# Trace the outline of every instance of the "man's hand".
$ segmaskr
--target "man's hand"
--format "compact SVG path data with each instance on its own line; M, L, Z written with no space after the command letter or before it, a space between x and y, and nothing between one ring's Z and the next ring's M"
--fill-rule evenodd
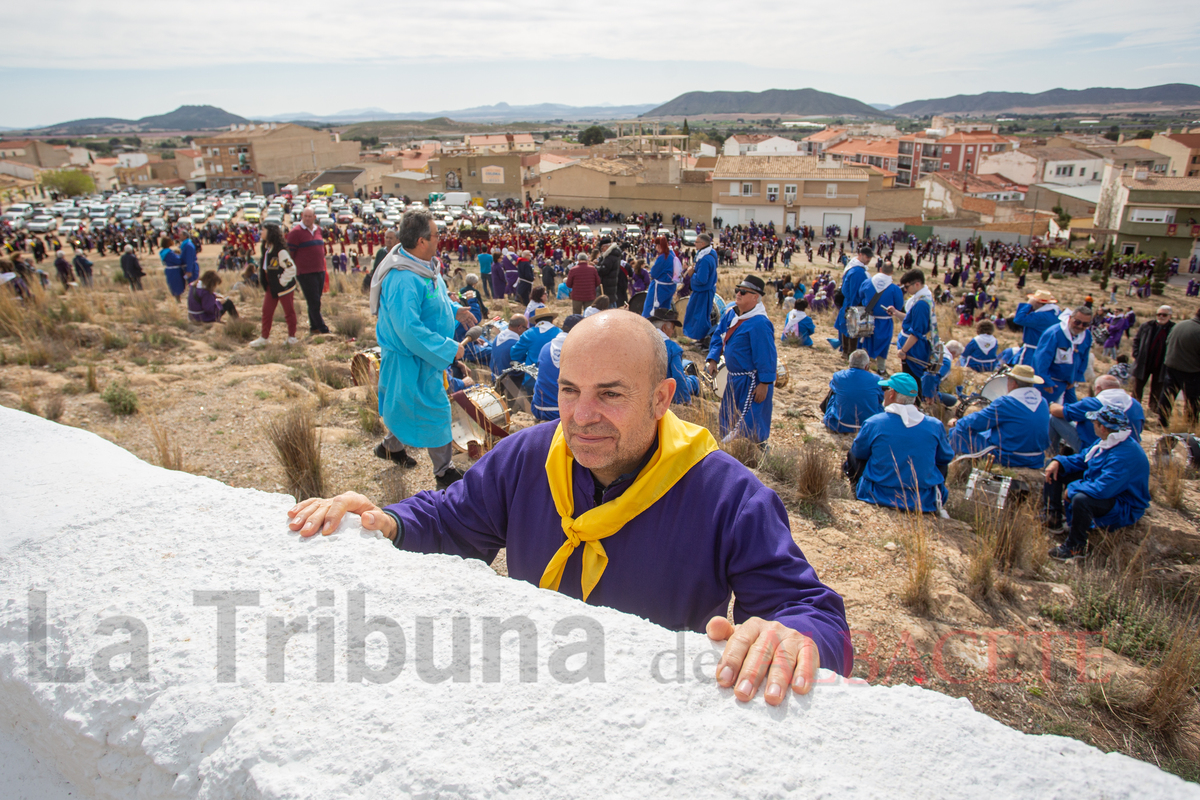
M463 359L465 351L465 340L458 343L456 355L454 361L460 361Z
M466 375L462 380L463 380L464 387L470 387L475 385L475 381L470 375Z
M1060 463L1056 460L1052 460L1045 470L1045 479L1046 483L1052 483L1061 469Z
M718 362L710 359L706 361L706 370L710 376L715 377L718 371Z
M328 535L337 529L344 515L348 512L360 515L362 527L367 530L379 531L390 540L394 540L397 533L396 521L364 496L354 492L347 492L330 499L310 498L297 504L286 513L290 520L289 528L305 537L314 536L318 531L323 535Z
M1049 412L1052 417L1063 419L1064 417L1063 408L1063 404L1055 403L1051 403L1049 407Z
M957 418L955 419L951 419L948 424L949 427L954 427L954 426L958 420Z
M762 403L766 399L769 387L769 384L763 383L759 383L755 389L753 401L756 404Z
M470 309L466 307L459 307L456 311L456 320L466 328L474 327L479 322Z
M907 358L907 352L903 350L898 350L897 354L900 361L904 362Z
M754 617L735 627L725 617L713 617L705 628L710 640L728 642L716 669L716 677L719 685L726 688L733 687L737 698L744 702L751 700L765 679L766 685L765 700L770 705L778 705L783 701L789 684L797 694L805 695L813 688L820 663L819 651L813 640L781 624Z

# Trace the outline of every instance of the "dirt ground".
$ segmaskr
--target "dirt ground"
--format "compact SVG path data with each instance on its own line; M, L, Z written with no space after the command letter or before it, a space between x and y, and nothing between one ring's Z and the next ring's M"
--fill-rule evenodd
M327 495L354 489L383 504L434 486L428 455L414 451L418 466L405 470L372 456L381 434L365 388L351 386L349 363L356 351L375 343L360 276L333 277L324 317L338 333L307 338L303 300L297 297L301 344L286 348L283 315L278 311L270 345L259 352L245 343L257 335L262 293L249 287L228 292L255 331L188 324L185 309L170 299L156 258L146 256L146 291L136 297L111 278L120 271L114 258L97 259L94 290L50 291L44 306L71 335L52 339L30 330L0 339L0 402L95 432L152 463L162 463L152 430L156 425L181 449L184 469L231 485L280 492L286 484L263 427L298 402L312 405L320 429ZM794 501L787 487L778 487L788 506L794 537L823 580L844 596L857 652L855 676L880 684L911 683L969 699L976 708L1023 732L1071 735L1108 750L1119 750L1196 778L1186 765L1200 756L1200 722L1191 688L1191 706L1173 739L1154 736L1134 713L1123 713L1095 677L1115 673L1129 692L1152 683L1152 667L1104 648L1101 636L1087 636L1055 610L1072 607L1082 567L1039 560L1003 574L1003 592L973 593L969 573L978 537L968 521L924 519L916 533L912 518L853 500L849 484L833 477L828 500L812 504ZM815 442L838 462L852 439L827 432L819 408L831 374L845 364L824 340L833 334L833 314L816 314L814 348L781 346L778 353L789 374L788 386L776 392L770 445L781 448ZM1153 544L1153 569L1172 576L1195 596L1198 579L1200 494L1194 476L1185 481L1179 509L1155 504L1137 536ZM928 543L932 566L930 607L919 612L904 602L918 534ZM1141 300L1119 296L1119 306L1133 305L1140 323L1151 319L1159 302L1172 303L1180 320L1194 312L1197 303L1172 284L1164 297ZM126 384L137 395L139 413L116 416L99 394L111 384ZM1093 283L1083 278L1049 282L1061 302L1076 306L1088 293L1106 301ZM725 299L750 268L722 269L718 293ZM946 308L941 317L941 337L966 342L974 332L955 327ZM1010 316L1019 300L1012 277L1000 290L1000 313ZM791 271L808 285L819 270L838 269L821 259ZM765 305L779 331L786 311L768 296ZM1147 424L1146 447L1151 450L1163 430L1152 418ZM491 302L491 316L508 316L517 308ZM998 332L1002 348L1017 342L1019 333ZM201 254L202 269L215 264L215 250ZM1097 375L1109 369L1097 346ZM703 354L685 344L685 356L703 361ZM472 463L463 453L455 459L464 470ZM516 414L518 426L532 424L532 417ZM553 302L563 319L570 303ZM1044 286L1035 274L1025 291ZM889 370L900 369L893 347ZM94 372L96 391L89 391L89 370Z

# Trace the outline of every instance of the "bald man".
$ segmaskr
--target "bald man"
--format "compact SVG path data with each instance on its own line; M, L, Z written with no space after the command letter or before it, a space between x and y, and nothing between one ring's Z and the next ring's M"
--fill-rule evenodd
M1119 379L1111 375L1102 375L1095 380L1093 396L1071 403L1063 404L1055 403L1050 405L1050 451L1055 452L1060 441L1077 452L1083 452L1091 448L1098 440L1095 435L1092 422L1086 416L1087 412L1097 411L1103 406L1112 406L1128 417L1132 434L1139 442L1144 427L1145 415L1141 404L1122 388Z
M793 540L782 501L739 462L719 449L709 430L681 421L669 410L675 386L667 374L667 353L660 334L642 316L611 309L583 320L566 336L560 356L559 423L536 425L505 438L445 492L424 492L383 510L358 493L304 501L289 511L290 527L305 536L334 531L347 511L361 515L363 527L383 532L399 549L424 553L447 553L489 561L506 546L509 576L586 601L638 615L674 630L705 630L713 640L728 642L714 673L718 683L746 702L762 688L767 703L778 705L790 689L802 695L812 688L818 666L849 676L853 658L842 598L821 583ZM730 594L736 595L734 628L725 617Z

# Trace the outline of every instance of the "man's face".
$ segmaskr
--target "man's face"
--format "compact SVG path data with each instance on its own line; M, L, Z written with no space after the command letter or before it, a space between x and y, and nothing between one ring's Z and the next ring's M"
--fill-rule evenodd
M658 420L667 412L674 390L674 382L669 379L655 382L652 358L642 336L622 335L618 325L594 324L579 332L586 335L568 338L563 348L559 381L559 409L564 436L576 460L609 482L637 465L652 443Z
M390 250L394 248L399 242L398 236L394 230L389 229L385 235L385 247Z
M1165 326L1170 320L1170 314L1167 312L1157 312L1156 315L1156 320L1157 324L1161 326Z
M1084 332L1090 325L1092 318L1091 316L1075 312L1070 318L1068 324L1071 333L1076 336Z
M429 227L429 232L427 236L418 240L418 245L414 248L413 255L422 260L426 261L430 259L435 255L437 250L438 232L435 224L431 221Z
M746 313L753 309L759 302L760 296L757 292L744 289L737 289L735 301L740 315Z
M310 228L314 226L316 221L315 212L310 208L305 208L301 214L301 221L304 226Z

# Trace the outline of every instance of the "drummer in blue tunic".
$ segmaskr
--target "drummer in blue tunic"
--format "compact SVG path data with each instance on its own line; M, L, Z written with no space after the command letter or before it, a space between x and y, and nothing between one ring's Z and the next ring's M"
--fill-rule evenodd
M776 378L777 354L773 325L762 302L765 289L765 282L756 275L747 275L744 281L735 288L735 302L724 312L712 337L707 358L706 367L710 375L717 375L719 358L724 354L728 377L720 408L720 431L726 442L739 434L761 442L768 440L770 432L774 383Z

